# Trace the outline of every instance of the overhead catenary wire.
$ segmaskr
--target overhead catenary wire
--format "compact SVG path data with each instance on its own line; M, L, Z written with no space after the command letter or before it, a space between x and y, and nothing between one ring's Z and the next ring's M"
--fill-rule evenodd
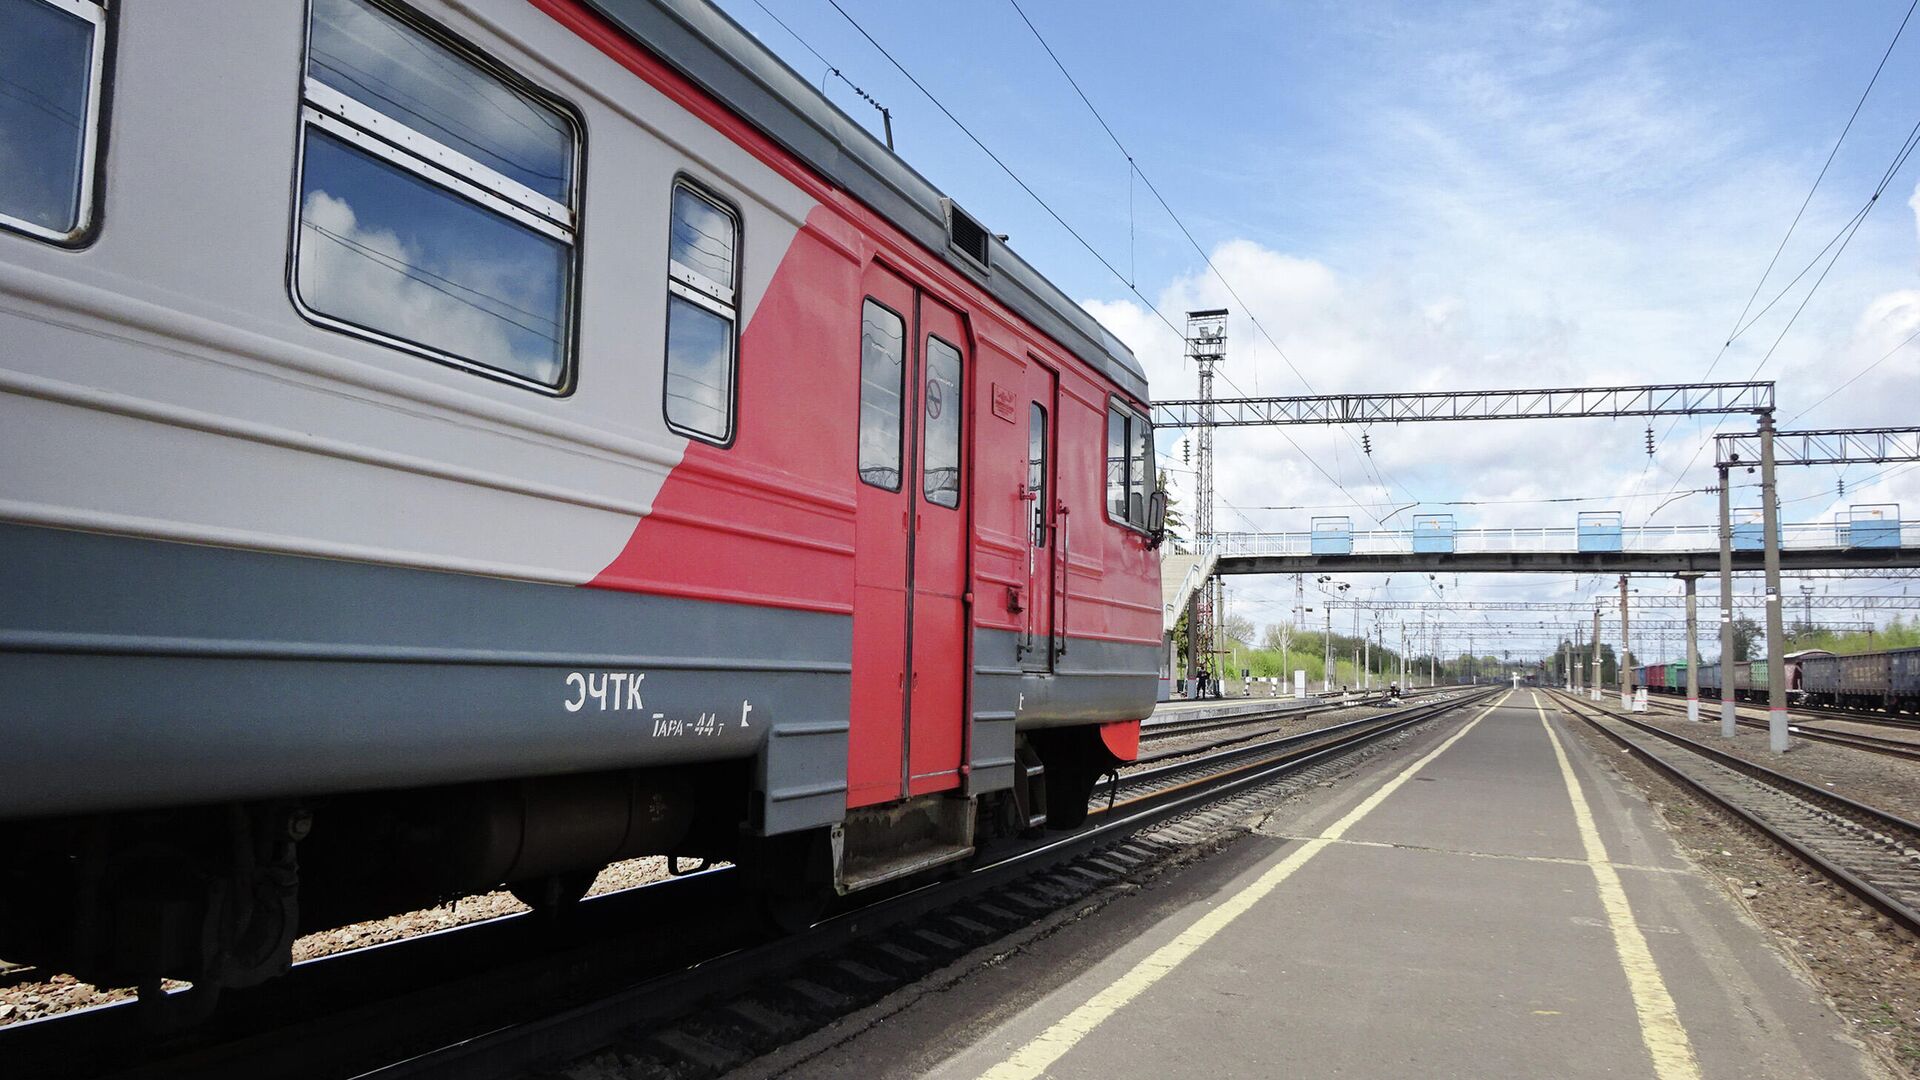
M1883 53L1871 77L1859 96L1834 144L1802 203L1796 212L1774 253L1751 293L1741 312L1734 321L1733 326L1702 376L1702 381L1710 377L1733 343L1797 283L1844 234L1849 241L1851 237L1850 228L1855 230L1878 200L1878 192L1855 215L1814 257L1803 270L1749 321L1747 316L1810 204L1812 198L1819 188L1884 69L1891 55L1904 33L1916 9L1920 7L1920 0L1912 0ZM1697 462L1701 449L1697 447L1687 464L1676 473L1673 487L1667 494L1669 498L1678 490L1687 472ZM1661 441L1671 437L1673 432L1682 421L1677 417L1669 425ZM1724 423L1724 418L1717 418L1706 442L1719 432ZM1643 482L1653 463L1651 457L1642 469L1640 478ZM1780 338L1776 338L1774 349L1784 335L1784 329ZM1891 174L1882 181L1882 189ZM1905 160L1902 155L1895 160ZM1664 499L1660 506L1666 505Z
M1920 142L1920 121L1917 121L1904 142L1901 149L1883 175L1879 184L1845 233L1845 237L1807 293L1749 376L1749 382L1764 368L1845 250L1859 230L1871 209L1877 205L1894 178L1901 170Z
M840 68L829 61L803 37L760 0L754 0L755 5L820 62L824 67L822 92L824 93L824 80L827 75L837 78L852 90L854 94L882 113L883 117L890 117L890 111L863 88L852 81ZM892 148L890 124L889 119L887 134L888 147Z
M1126 159L1132 176L1138 177L1259 333L1310 393L1319 393L1313 384L1295 364L1195 237L1158 188L1139 166L1138 161L1118 136L1017 0L1008 0L1014 10L1115 146ZM1380 471L1377 463L1370 460L1363 467L1373 472L1375 481L1385 490L1392 487ZM1398 484L1403 495L1418 500L1404 484ZM1227 379L1242 396L1251 396ZM1343 430L1343 434L1353 442L1352 432ZM1256 365L1254 372L1257 390L1259 373Z
M1767 266L1758 280L1741 313L1734 321L1734 330L1730 332L1721 353L1737 337L1743 322L1801 220L1877 82L1916 8L1920 8L1920 0L1912 1L1856 103L1802 203L1796 212ZM1714 367L1710 365L1708 371L1709 377Z
M1887 189L1920 144L1920 122L1916 122L1860 212L1856 214L1842 230L1843 239L1789 319L1748 377L1748 381L1754 380L1770 360L1782 342L1862 225L1869 211L1878 204ZM1722 420L1718 421L1708 438L1697 447L1685 466L1677 474L1674 487L1668 495L1677 490L1684 477L1719 430Z
M1080 233L1074 228L1010 166L991 149L836 0L826 0L838 14L898 71L1003 172L1157 317L1184 343L1186 335ZM1372 516L1373 512L1360 501L1286 432L1282 436L1323 476L1351 500L1354 506Z
M835 0L826 1L931 103L1062 228L1153 313L1184 344L1186 334L1134 286L1128 282L1127 278L1078 231L1070 224L1009 165L990 148L935 95L929 90L849 13Z

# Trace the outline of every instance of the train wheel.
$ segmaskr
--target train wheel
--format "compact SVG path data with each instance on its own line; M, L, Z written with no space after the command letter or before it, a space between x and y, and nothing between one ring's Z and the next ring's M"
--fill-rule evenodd
M517 900L531 908L541 917L550 920L560 920L569 916L591 888L599 873L599 867L568 872L509 884L508 890Z
M819 920L836 894L834 886L834 847L830 830L818 829L755 839L742 853L739 861L746 874L755 916L767 931L781 936L801 932Z
M1045 767L1045 785L1046 827L1053 829L1073 829L1084 823L1089 813L1089 802L1099 777L1120 763L1108 750L1094 727L1080 727L1033 732L1032 743Z
M1078 759L1050 768L1046 790L1047 808L1047 825L1052 828L1065 829L1077 828L1086 821L1093 788L1098 778L1093 768Z

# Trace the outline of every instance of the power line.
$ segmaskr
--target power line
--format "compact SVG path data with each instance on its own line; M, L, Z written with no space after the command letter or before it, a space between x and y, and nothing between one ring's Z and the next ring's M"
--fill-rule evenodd
M1756 366L1749 379L1755 377L1768 362L1828 275L1867 217L1920 142L1920 122L1916 122L1895 158L1884 174L1878 186L1846 232L1845 237L1788 321L1781 329L1775 340Z
M957 127L979 149L984 153L1091 255L1144 304L1184 343L1185 334L1122 274L1017 173L975 134L835 0L828 0L829 4L897 70Z
M1168 327L1185 344L1185 334L1102 255L1003 160L996 154L882 45L836 0L827 0L830 5L897 70L1066 231ZM1294 441L1292 435L1282 432L1289 444L1323 476L1349 497L1355 507L1372 515L1371 511L1356 498L1331 474Z
M1797 227L1810 203L1811 199L1821 184L1839 150L1882 72L1886 63L1901 37L1916 8L1920 8L1920 0L1913 0L1880 59L1873 74L1850 113L1849 117L1801 206L1790 223L1766 269L1758 280L1740 314L1734 321L1734 326L1702 376L1703 381L1710 377L1733 343L1753 322L1747 322L1743 325L1755 299L1766 282L1784 249ZM1802 270L1759 314L1754 316L1754 322L1776 303L1819 259L1835 242L1831 239L1826 247L1810 261L1807 268ZM1697 447L1695 452L1686 465L1676 475L1673 488L1667 493L1668 499L1677 491L1687 472L1698 459L1701 448ZM1848 227L1856 228L1878 199L1878 191L1875 195L1840 232L1845 233ZM1662 438L1663 442L1670 438L1681 421L1677 417L1669 426ZM1712 435L1717 435L1724 421L1717 419L1707 441L1711 441ZM1640 478L1644 481L1646 472L1653 464L1652 457L1644 467ZM1779 339L1775 339L1774 348L1778 347ZM1771 356L1773 350L1770 348L1767 355ZM1661 506L1666 505L1666 501L1662 500ZM1885 179L1880 187L1885 187ZM1810 300L1811 290L1807 296ZM1780 336L1784 337L1785 329ZM1803 300L1802 309L1806 305ZM1649 513L1648 520L1653 516ZM1849 241L1852 234L1848 234Z
M1295 364L1203 248L1135 159L1026 13L1017 0L1008 1L1032 34L1117 148L1127 160L1132 175L1137 175L1251 322L1310 393L1319 393L1312 383ZM1363 454L1367 468L1373 471L1375 480L1384 490L1391 487L1369 454ZM1406 497L1417 499L1404 485L1399 485ZM1360 448L1351 431L1342 432ZM1236 385L1242 396L1249 396ZM1258 367L1254 371L1257 386Z
M1736 331L1730 334L1726 345L1722 346L1722 353L1731 342L1791 237L1824 178L1883 70L1886 63L1920 1L1915 0L1903 17L1867 85L1863 90L1841 132L1797 212L1790 223L1766 269L1761 276L1740 315L1734 322Z
M1793 313L1748 377L1749 381L1756 377L1769 361L1862 225L1870 211L1876 206L1894 179L1920 144L1920 122L1916 122L1867 201L1836 237L1841 242ZM1711 437L1700 445L1676 478L1675 489L1698 458L1707 443L1712 441ZM1712 435L1717 435L1721 421L1717 421Z
M756 6L818 60L825 68L822 90L824 94L824 77L830 75L839 79L859 97L881 113L885 122L888 148L892 149L890 110L842 72L840 68L830 62L802 36L759 0L753 0Z

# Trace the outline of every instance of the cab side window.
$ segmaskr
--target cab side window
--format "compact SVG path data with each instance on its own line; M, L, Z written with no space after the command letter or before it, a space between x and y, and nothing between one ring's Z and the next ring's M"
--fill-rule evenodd
M1116 523L1143 530L1147 527L1148 505L1157 480L1151 424L1144 415L1116 400L1110 403L1107 421L1106 483L1108 516Z

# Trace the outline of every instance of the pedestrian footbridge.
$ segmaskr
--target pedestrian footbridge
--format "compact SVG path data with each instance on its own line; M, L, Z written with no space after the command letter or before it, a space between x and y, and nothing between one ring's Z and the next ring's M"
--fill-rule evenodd
M1222 533L1214 536L1215 571L1222 575L1329 571L1362 572L1717 573L1722 539L1718 525L1624 526L1615 512L1581 514L1571 526L1456 529L1450 515L1423 515L1399 530L1354 530L1348 518L1315 518L1307 531ZM1839 521L1781 524L1779 543L1782 570L1897 568L1920 567L1920 522L1901 522L1897 506L1855 507ZM1762 569L1763 530L1756 510L1737 515L1731 526L1734 570Z

